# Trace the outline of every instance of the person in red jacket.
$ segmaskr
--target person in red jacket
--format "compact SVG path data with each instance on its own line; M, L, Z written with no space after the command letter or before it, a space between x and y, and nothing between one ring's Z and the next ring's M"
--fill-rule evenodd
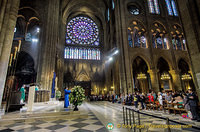
M154 102L154 98L151 93L150 93L148 97L149 101L150 102Z

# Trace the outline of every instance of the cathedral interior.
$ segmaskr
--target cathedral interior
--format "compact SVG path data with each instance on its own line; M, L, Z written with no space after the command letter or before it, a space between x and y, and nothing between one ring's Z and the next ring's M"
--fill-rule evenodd
M163 122L163 117L168 127L165 129L154 129L148 128L148 132L155 131L163 132L170 131L169 124L175 123L185 125L191 124L192 128L188 129L181 128L176 131L188 131L200 130L200 116L198 120L198 106L200 110L200 105L197 101L200 97L200 0L0 0L0 131L41 131L104 132L110 130L124 132L129 129L118 129L116 126L126 122L125 118L130 120L130 125L132 116L135 124L135 117L140 126L140 115L142 116L141 121L143 125L147 121L151 124ZM189 99L196 101L197 104L188 111L183 108L179 108L172 107L173 101L169 106L166 98L160 103L151 102L151 93L155 92L161 100L165 97L172 93L175 94L180 93ZM72 97L66 96L65 90L69 87L69 94L75 86L81 86L82 94L82 98L86 96L86 99L80 107L80 111L74 112L72 109L78 101L76 100L68 107L63 109L63 104ZM149 101L149 109L138 108L137 103L139 98L147 94ZM130 106L126 104L129 100L129 96L131 99ZM174 114L170 114L170 108L173 110ZM107 97L107 100L103 100L102 97ZM127 110L129 110L129 118L127 115ZM62 97L57 99L57 94ZM139 115L134 117L134 112ZM167 105L161 105L165 101ZM144 107L141 100L141 107ZM100 101L96 100L100 96ZM114 101L118 99L118 104ZM94 98L91 102L90 97ZM168 108L168 114L165 108Z
M46 90L51 93L53 79L57 78L57 85L56 89L63 93L65 87L71 88L77 85L81 85L85 90L85 96L93 95L120 94L127 95L139 91L143 93L147 93L151 91L158 92L165 90L168 91L186 91L191 88L195 90L200 95L199 89L200 85L200 44L199 40L200 36L200 0L97 0L21 0L0 0L0 10L0 74L1 78L0 95L0 103L6 102L8 94L18 91L23 84L29 85L34 84L38 85L40 90Z

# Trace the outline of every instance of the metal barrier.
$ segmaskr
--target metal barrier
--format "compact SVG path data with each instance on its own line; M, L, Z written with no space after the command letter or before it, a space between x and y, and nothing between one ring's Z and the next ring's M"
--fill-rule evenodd
M168 132L171 132L170 127L170 122L171 122L182 125L189 125L181 122L179 122L172 120L171 120L168 118L161 117L153 115L151 115L146 113L140 112L138 109L137 111L133 109L125 107L123 107L123 119L124 125L127 124L125 125L130 125L131 127L131 125L135 126L130 128L134 130L134 132L136 131L136 128L135 113L138 113L138 125L140 126L141 124L140 118L140 114L153 117L156 118L162 119L167 121L166 122ZM200 130L200 128L195 126L192 126L193 130L194 129ZM138 130L139 128L139 132L141 132L141 129L139 126Z
M139 126L141 125L140 118L140 114L153 117L156 118L157 118L161 119L166 120L166 125L168 125L167 130L169 131L167 132L171 132L170 127L170 122L171 122L181 125L189 125L181 122L179 122L172 120L171 120L168 118L161 117L145 113L141 112L138 110L137 111L133 109L129 108L123 106L123 117L124 125L127 124L125 125L133 125L134 127L133 126L134 132L136 131L135 123L136 125L135 117L136 117L135 113L138 113L138 124ZM193 129L200 130L200 127L192 126L191 126ZM128 113L129 115L129 124L128 123ZM139 127L139 132L141 132L141 128ZM129 113L126 111L129 110ZM132 116L132 121L131 118L131 114ZM131 128L132 130L132 127Z
M132 126L132 125L135 126L130 128L132 129L133 127L133 131L135 132L136 131L136 127L135 114L135 113L139 114L137 115L138 117L138 126L142 125L141 124L140 118L140 114L141 114L154 117L157 118L166 120L166 122L168 126L168 132L171 132L169 125L170 125L169 120L169 118L165 118L153 115L148 115L150 114L143 113L138 110L136 111L136 110L125 107L123 107L123 120L124 124ZM141 132L141 128L139 126L139 132Z

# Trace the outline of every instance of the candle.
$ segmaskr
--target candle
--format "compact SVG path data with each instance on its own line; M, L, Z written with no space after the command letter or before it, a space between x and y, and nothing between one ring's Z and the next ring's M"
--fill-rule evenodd
M9 66L11 66L13 57L13 54L11 54L10 57Z
M14 58L15 59L16 59L17 49L18 51L17 47L15 47Z
M18 51L19 53L21 46L21 40L19 40Z

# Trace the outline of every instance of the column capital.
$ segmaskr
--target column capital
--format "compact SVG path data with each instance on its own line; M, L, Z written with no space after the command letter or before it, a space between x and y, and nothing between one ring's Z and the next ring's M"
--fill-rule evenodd
M147 71L150 75L151 74L158 73L160 71L157 69L151 69Z
M170 70L169 73L172 74L180 74L180 70Z

